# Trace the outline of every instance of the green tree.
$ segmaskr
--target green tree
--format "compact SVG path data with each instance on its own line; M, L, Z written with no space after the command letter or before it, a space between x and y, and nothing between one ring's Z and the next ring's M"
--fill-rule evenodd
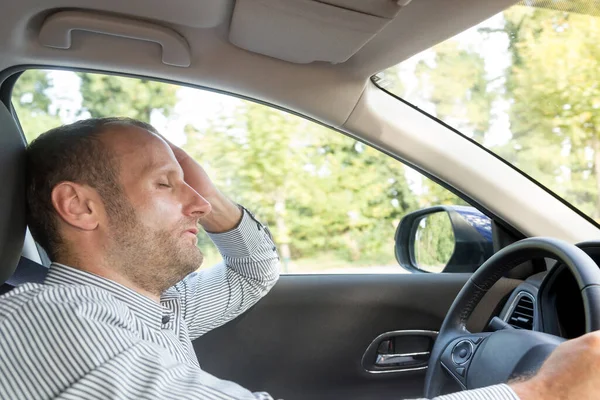
M93 117L100 117L123 116L149 122L152 112L156 110L167 116L172 112L177 100L176 96L177 86L149 80L88 73L78 73L81 80L81 92L83 100L81 113L87 111Z
M467 134L477 141L482 143L490 125L492 104L495 98L495 93L488 89L488 81L485 68L485 61L479 53L462 47L458 41L450 40L437 45L434 49L435 54L433 67L422 60L417 66L415 72L420 81L423 93L428 93L428 100L434 104L436 116L460 131Z
M438 212L429 215L421 220L416 232L415 245L415 260L418 266L424 270L436 272L442 272L444 268L450 260L454 252L455 246L455 238L452 225L449 217L446 212Z
M503 156L595 218L600 218L600 200L599 195L600 177L600 87L594 83L600 80L600 19L588 15L525 7L513 7L504 13L506 22L505 29L511 43L512 64L507 73L507 94L511 104L510 113L512 140L504 149L498 149Z
M243 103L232 116L223 116L215 120L210 128L199 132L191 128L185 148L205 165L218 184L240 202L255 210L261 219L270 225L283 256L297 259L317 256L325 252L332 253L346 260L358 261L386 255L385 263L393 259L393 242L394 230L401 216L408 211L416 208L416 201L405 180L403 166L389 157L354 140L298 117L254 103Z
M489 83L485 68L485 60L478 52L461 46L457 40L449 40L438 45L433 48L434 55L432 63L421 61L417 64L414 73L419 83L421 97L434 105L436 117L479 142L483 142L490 127L492 105L498 94L489 88ZM451 192L433 181L425 179L423 185L424 191L419 198L422 207L438 204L457 205L467 205L467 203Z
M207 165L211 175L219 186L235 197L237 201L254 210L265 222L274 227L273 232L284 260L289 260L291 256L288 220L288 211L290 198L297 194L300 183L297 178L302 178L301 166L295 153L290 132L297 132L304 121L269 108L252 103L247 103L237 109L232 117L222 117L215 120L212 127L200 134L192 129L188 130L188 140L184 148L196 159Z
M60 118L56 114L50 111L51 101L48 95L48 91L53 86L47 72L40 70L26 70L19 78L13 87L12 98L12 103L20 122L27 140L30 142L42 133L61 124Z

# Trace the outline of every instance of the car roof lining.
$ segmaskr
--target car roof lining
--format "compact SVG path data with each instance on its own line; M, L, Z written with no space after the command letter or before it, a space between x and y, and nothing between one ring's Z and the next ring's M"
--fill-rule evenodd
M464 30L509 6L515 0L414 0L400 11L388 24L346 61L336 64L325 62L298 64L251 52L237 47L229 42L229 24L235 2L227 0L177 0L166 3L158 0L104 1L94 5L95 10L89 10L89 2L82 0L50 0L42 3L31 0L25 0L4 6L3 22L0 26L0 37L7 38L0 42L0 71L18 65L40 65L101 70L120 73L150 76L166 80L208 87L279 105L333 126L340 126L346 121L357 102L370 76ZM188 41L191 54L191 65L186 68L164 65L161 61L160 48L157 44L79 31L72 33L72 47L67 50L44 47L39 41L38 35L45 18L59 10L83 9L97 13L111 13L152 22L173 29Z

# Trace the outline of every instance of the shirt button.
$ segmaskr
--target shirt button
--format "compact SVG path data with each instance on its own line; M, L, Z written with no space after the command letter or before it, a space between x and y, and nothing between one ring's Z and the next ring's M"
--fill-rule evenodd
M162 324L166 324L170 321L170 317L169 315L165 315L163 316L162 317Z

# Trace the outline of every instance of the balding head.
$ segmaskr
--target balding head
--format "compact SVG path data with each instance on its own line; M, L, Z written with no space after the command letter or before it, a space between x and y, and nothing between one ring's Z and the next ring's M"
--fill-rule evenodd
M202 254L196 246L197 223L200 216L210 209L210 204L185 182L183 172L169 145L158 135L152 126L130 119L107 118L86 120L54 129L43 134L27 148L27 169L28 223L34 237L47 251L53 261L66 263L156 295L199 267L202 261Z
M64 244L58 231L57 216L51 200L51 192L57 184L64 181L69 181L90 186L96 190L105 201L108 209L118 200L121 190L118 180L118 156L102 139L102 135L116 127L132 126L155 131L153 127L142 122L124 118L94 118L80 121L53 129L42 134L27 147L27 173L26 184L27 192L28 224L32 234L53 259L57 257Z

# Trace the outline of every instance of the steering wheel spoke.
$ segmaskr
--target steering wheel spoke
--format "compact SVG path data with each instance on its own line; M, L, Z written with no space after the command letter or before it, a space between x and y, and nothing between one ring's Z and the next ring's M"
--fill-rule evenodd
M461 336L451 341L441 355L440 360L442 366L449 376L460 385L462 389L467 389L467 377L476 351L490 333L482 333L478 334L472 334Z

